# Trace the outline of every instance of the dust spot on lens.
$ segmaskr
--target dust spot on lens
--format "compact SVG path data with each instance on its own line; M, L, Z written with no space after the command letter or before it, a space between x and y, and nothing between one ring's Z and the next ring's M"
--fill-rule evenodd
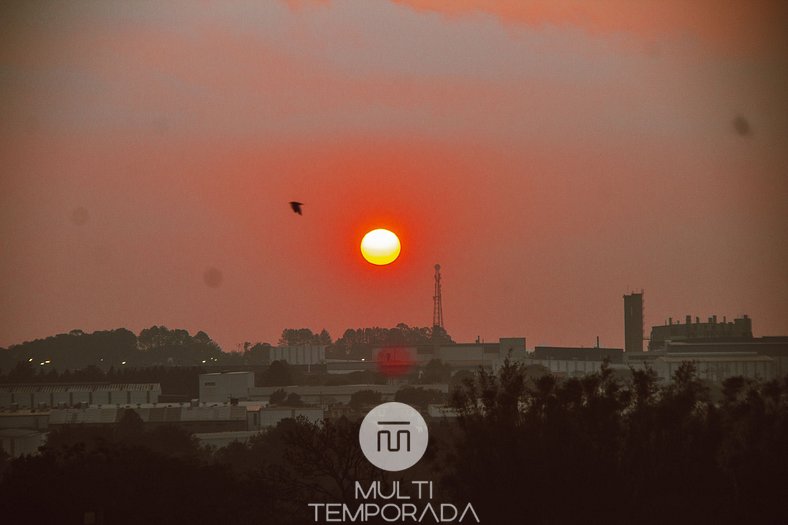
M83 207L80 207L73 209L70 215L70 219L73 224L77 226L82 226L86 224L90 220L90 216L88 210Z
M733 126L736 133L741 136L749 136L752 134L752 130L751 126L749 122L746 118L741 115L737 115L733 121Z
M215 288L219 287L222 284L223 276L220 270L214 267L210 267L205 271L203 275L203 279L205 283L208 287Z

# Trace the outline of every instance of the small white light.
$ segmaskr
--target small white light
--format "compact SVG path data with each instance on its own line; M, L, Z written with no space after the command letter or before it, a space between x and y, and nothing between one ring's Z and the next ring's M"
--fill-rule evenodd
M125 365L126 363L126 361L122 361L122 363L120 364Z

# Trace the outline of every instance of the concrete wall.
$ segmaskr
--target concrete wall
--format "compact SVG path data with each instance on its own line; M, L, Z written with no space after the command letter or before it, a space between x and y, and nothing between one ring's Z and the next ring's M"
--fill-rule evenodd
M0 408L11 408L15 405L18 409L63 406L77 406L81 403L92 405L105 405L143 403L157 403L162 389L158 384L115 384L111 385L103 384L83 384L65 385L29 384L27 385L8 385L0 386Z

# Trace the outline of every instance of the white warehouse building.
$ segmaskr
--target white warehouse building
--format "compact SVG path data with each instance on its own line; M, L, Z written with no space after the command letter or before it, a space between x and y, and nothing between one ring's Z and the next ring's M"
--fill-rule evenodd
M0 407L16 409L23 408L40 408L47 407L89 405L119 405L143 403L156 403L161 393L161 386L157 383L131 383L123 384L101 383L82 383L80 384L38 384L4 385L0 386Z
M276 361L284 361L291 365L315 365L325 363L325 345L299 345L297 346L285 346L271 347L269 351L269 363Z
M202 403L225 403L233 399L247 399L249 396L249 390L254 387L254 372L250 371L239 371L235 372L223 372L199 374L199 401Z

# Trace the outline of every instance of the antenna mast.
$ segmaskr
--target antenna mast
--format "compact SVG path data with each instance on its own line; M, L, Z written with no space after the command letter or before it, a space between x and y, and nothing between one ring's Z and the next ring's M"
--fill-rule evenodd
M435 280L433 301L434 299L433 322L433 327L437 326L443 328L443 321L442 304L440 264L434 264L435 273L434 278Z

